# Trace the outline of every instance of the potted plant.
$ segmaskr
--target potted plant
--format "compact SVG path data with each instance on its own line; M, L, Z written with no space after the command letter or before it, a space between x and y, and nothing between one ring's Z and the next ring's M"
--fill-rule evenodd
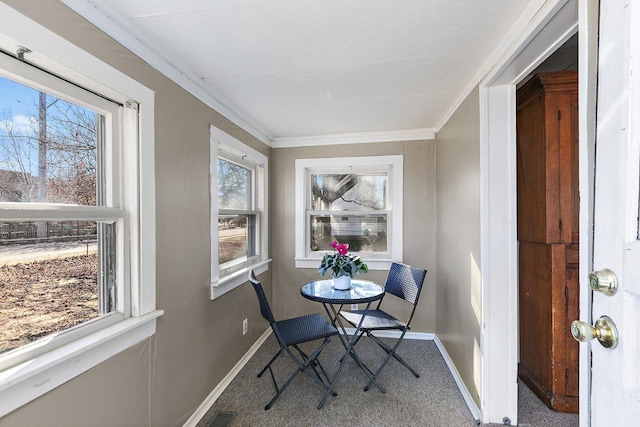
M348 253L349 243L341 244L334 240L330 245L334 248L334 252L325 254L322 260L318 272L324 276L330 270L331 270L335 288L343 290L349 289L351 284L351 279L359 272L363 274L368 272L368 266L363 262L359 256L354 256Z

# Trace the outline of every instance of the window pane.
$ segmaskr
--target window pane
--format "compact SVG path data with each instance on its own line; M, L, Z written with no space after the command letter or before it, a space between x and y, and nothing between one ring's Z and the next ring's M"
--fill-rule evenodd
M105 241L115 241L115 223L75 222L8 222L0 223L0 326L0 353L8 351L83 323L115 309L115 259L109 260L107 266L101 259ZM44 239L34 238L39 227L45 228L48 237Z
M0 202L43 202L86 205L96 205L96 182L98 158L98 129L103 117L91 110L5 78L0 77Z
M241 166L219 158L218 161L219 209L237 209L248 210L252 208L250 199L251 195L251 170Z
M311 215L311 230L312 240L310 250L315 251L332 251L331 242L335 240L341 243L349 243L349 251L360 252L388 252L387 243L387 214L373 214L371 215Z
M256 255L256 225L256 215L220 215L218 224L219 240L219 254L218 261L220 265L233 261L240 261Z
M387 210L387 173L375 173L373 174L311 174L311 210L317 211L326 210Z

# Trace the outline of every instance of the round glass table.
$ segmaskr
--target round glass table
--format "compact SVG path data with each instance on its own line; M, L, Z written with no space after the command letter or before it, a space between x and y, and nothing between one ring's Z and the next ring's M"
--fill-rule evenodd
M352 279L351 284L351 288L347 290L340 290L333 288L333 280L322 280L310 282L301 287L300 291L302 296L308 299L322 303L335 304L352 304L369 303L381 299L384 294L384 288L377 284L371 281Z
M366 280L352 279L350 289L344 290L334 289L332 280L321 280L310 282L301 287L300 292L303 297L310 300L322 303L332 324L342 329L342 334L338 335L345 349L345 354L329 387L318 406L320 410L324 404L341 372L349 355L357 364L367 377L382 393L386 391L374 380L372 372L361 360L354 347L359 335L362 322L373 301L381 300L385 293L383 287L371 281ZM360 322L350 338L338 314L344 305L357 304L363 304L367 304Z

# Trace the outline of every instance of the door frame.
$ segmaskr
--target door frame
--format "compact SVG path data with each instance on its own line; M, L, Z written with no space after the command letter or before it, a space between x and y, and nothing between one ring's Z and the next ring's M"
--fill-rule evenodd
M595 66L597 11L590 0L557 0L545 2L528 22L492 69L480 83L480 216L483 325L481 344L482 394L482 423L518 423L518 402L517 367L518 359L518 268L516 158L516 112L515 85L579 30L579 111L580 167L580 260L580 277L586 277L591 260L589 224L591 216L590 210L593 158L591 150L595 125ZM580 364L580 425L588 426L589 372L586 353L581 345ZM588 292L580 287L580 311L590 316Z

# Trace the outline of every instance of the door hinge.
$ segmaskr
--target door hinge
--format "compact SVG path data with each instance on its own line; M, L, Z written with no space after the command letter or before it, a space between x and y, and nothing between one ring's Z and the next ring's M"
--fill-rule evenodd
M559 227L561 231L563 228L563 223L562 219L559 219Z
M558 116L558 121L562 120L561 119L561 112L559 109L558 113L557 118Z
M565 381L569 382L568 381L569 377L569 371L567 367L565 370Z

